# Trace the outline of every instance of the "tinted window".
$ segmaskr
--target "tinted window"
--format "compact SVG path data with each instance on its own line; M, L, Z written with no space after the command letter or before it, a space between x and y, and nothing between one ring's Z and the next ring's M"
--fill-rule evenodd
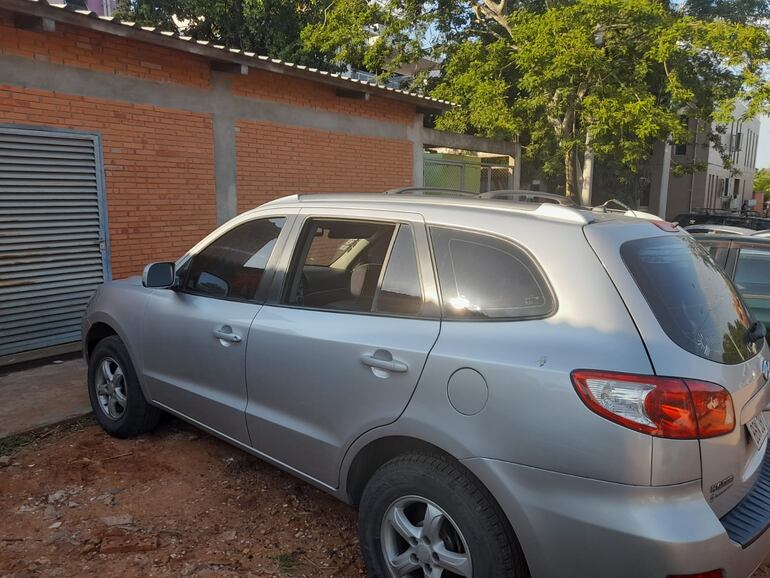
M185 290L194 293L223 298L251 300L256 298L263 274L285 221L284 217L249 221L225 233L192 258L185 283Z
M415 247L412 232L409 226L401 225L389 257L381 288L376 301L375 311L403 315L418 315L422 314L423 300Z
M490 236L443 228L432 228L431 233L442 298L444 316L451 318L525 318L540 317L550 314L555 307L552 295L536 265L522 250L510 243Z
M691 237L671 235L630 241L623 244L620 251L623 259L661 326L668 336L682 348L698 356L718 362L734 364L744 361L757 353L757 345L746 342L745 336L751 323L746 308L729 279L701 246Z
M734 281L738 288L745 295L760 296L770 296L770 251L754 248L742 248L739 253L735 272Z
M290 280L284 300L287 304L317 308L350 311L367 312L371 311L386 255L396 228L395 224L334 220L310 220L305 226L293 261Z

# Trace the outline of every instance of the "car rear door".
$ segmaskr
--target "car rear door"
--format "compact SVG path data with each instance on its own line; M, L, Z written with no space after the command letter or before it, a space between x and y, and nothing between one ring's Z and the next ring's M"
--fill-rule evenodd
M615 283L638 327L657 375L695 379L719 384L730 392L735 410L735 426L732 433L702 440L667 440L666 451L672 452L699 444L704 495L717 515L721 517L738 504L758 478L767 446L766 440L756 445L749 430L753 419L764 410L770 398L768 385L768 347L763 339L753 343L747 342L747 331L751 325L751 319L734 287L722 270L693 238L681 233L664 231L650 223L609 222L585 227L586 236Z
M440 322L424 224L421 215L383 211L354 211L342 209L302 209L293 252L285 250L271 300L261 309L250 329L246 366L248 389L247 424L253 447L265 456L326 485L336 487L339 482L339 468L346 449L358 437L369 429L395 421L407 405L439 332ZM328 290L328 280L342 275L346 280L344 293L336 282L333 292Z

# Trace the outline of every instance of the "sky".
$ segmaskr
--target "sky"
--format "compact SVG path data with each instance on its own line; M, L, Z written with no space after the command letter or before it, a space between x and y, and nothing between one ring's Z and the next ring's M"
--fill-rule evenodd
M757 152L757 159L756 164L757 168L766 168L770 167L770 116L764 114L761 118L761 124Z

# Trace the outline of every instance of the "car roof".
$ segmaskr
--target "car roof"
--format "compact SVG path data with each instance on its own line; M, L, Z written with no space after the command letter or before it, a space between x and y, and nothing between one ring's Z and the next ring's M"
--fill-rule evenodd
M748 235L737 235L706 233L695 233L697 234L692 234L693 238L700 240L719 241L728 241L760 245L767 245L770 249L770 238L766 237L759 237Z
M748 228L736 226L704 223L705 224L698 224L688 225L684 227L688 232L692 229L707 229L717 232L723 232L727 234L747 236L753 235L756 231Z
M491 213L504 213L524 218L555 222L570 223L581 226L596 222L625 220L630 223L638 223L640 220L617 213L602 213L550 203L513 202L508 200L448 196L400 195L390 195L374 193L353 193L331 194L322 193L292 195L271 201L260 207L291 207L298 208L319 206L385 210L412 212L418 210L430 219L431 210L451 210L466 213L475 213L480 216Z

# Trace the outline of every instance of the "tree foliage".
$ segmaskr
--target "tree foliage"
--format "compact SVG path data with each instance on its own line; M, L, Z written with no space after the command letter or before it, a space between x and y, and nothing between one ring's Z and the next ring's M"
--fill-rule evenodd
M690 0L684 3L653 0L470 0L463 2L384 0L375 7L364 0L339 0L331 5L327 20L309 25L301 35L307 46L315 46L342 59L385 73L401 65L404 60L428 56L441 62L442 75L426 82L433 95L462 105L437 120L440 128L497 136L520 135L530 157L538 159L546 172L562 172L567 194L574 194L580 175L580 160L586 151L636 172L648 159L654 142L666 139L684 143L691 137L682 118L696 119L718 145L720 126L729 121L736 100L747 101L750 116L767 109L770 87L766 79L770 57L768 29L758 21L770 13L767 0ZM376 41L359 33L363 29L377 32ZM344 12L344 25L337 25L336 11Z
M766 200L770 192L770 169L766 168L762 168L756 172L753 188L753 192L760 192L764 193Z
M330 61L328 56L312 48L307 48L301 39L301 32L306 26L323 19L329 2L322 0L308 0L300 2L292 2L280 0L118 0L116 17L172 31L179 31L196 39L207 40L293 62L316 66L327 66Z

